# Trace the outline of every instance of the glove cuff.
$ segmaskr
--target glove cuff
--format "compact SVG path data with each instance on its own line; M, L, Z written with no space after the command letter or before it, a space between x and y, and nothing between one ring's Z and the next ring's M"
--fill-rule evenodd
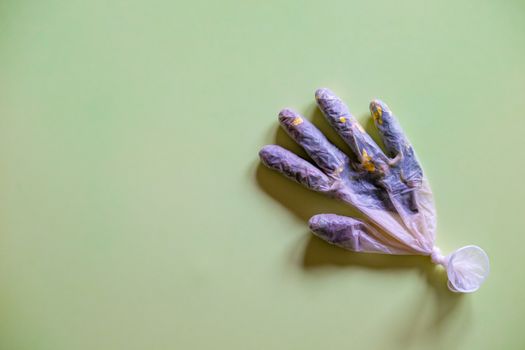
M447 256L442 256L438 247L433 247L432 251L430 255L433 263L443 265L447 271L448 281L448 287L451 291L461 293L468 293L475 292L482 284L489 274L490 270L490 265L488 256L480 247L473 245L468 245L459 249Z

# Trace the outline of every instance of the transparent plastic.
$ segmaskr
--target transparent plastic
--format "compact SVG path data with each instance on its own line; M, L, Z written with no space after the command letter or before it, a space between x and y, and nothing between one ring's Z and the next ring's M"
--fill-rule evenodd
M316 93L316 102L329 123L352 150L352 154L345 154L328 140L316 127L293 110L285 109L279 113L279 121L286 132L306 151L311 161L306 160L277 145L264 146L259 153L262 163L313 190L341 200L353 206L364 214L365 220L331 214L314 215L309 221L309 227L313 233L329 243L351 251L367 253L428 255L434 263L443 265L447 271L449 289L454 292L468 293L477 290L487 277L490 269L487 254L478 246L466 246L445 257L435 245L436 215L432 192L411 144L406 137L391 110L384 102L377 100L371 101L370 108L372 117L385 147L384 152L364 130L350 113L346 105L328 89L319 89Z

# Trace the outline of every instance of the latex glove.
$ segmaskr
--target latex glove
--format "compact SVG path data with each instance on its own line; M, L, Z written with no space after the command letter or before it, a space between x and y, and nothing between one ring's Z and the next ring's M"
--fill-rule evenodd
M259 154L263 164L302 184L308 188L339 199L355 207L363 213L367 221L331 214L314 215L309 221L309 225L314 234L330 243L355 252L429 255L434 263L443 265L447 270L450 290L458 292L471 292L477 290L489 273L489 259L481 248L474 246L463 247L445 258L435 246L436 214L431 190L413 149L393 114L386 104L378 100L372 101L370 107L372 116L386 149L386 155L364 130L350 113L346 105L328 89L318 89L315 95L318 105L329 123L349 146L353 154L348 156L331 143L314 125L289 108L279 112L279 121L288 134L305 150L316 166L280 146L270 145L263 147Z

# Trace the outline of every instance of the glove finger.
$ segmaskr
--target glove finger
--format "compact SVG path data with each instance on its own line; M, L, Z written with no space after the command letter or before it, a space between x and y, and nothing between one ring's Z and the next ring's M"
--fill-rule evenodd
M378 129L383 142L386 148L388 155L393 158L399 154L404 152L406 148L411 147L405 136L403 131L397 120L388 106L383 102L379 100L375 100L370 103L370 111L377 129Z
M394 254L405 254L410 253L397 241L379 233L376 228L365 222L354 218L332 214L318 214L309 219L309 226L312 232L317 236L331 244L356 252L364 252Z
M327 192L330 188L330 180L323 172L310 163L291 152L277 145L267 145L262 148L259 153L260 158L263 164L269 168L277 171L287 177L299 183L312 190L320 192Z
M289 109L283 109L279 114L279 120L281 125L288 135L301 146L318 166L327 174L336 174L341 172L348 157L328 140L320 130L315 127L312 123L302 117L297 113Z
M400 161L404 177L407 182L410 181L417 183L421 182L422 170L412 147L405 135L400 125L390 109L385 103L379 100L375 100L370 103L370 110L375 124L378 130L389 156Z
M319 107L325 116L329 123L349 146L355 154L365 170L372 172L376 172L381 171L385 163L386 157L381 150L368 134L364 130L357 120L350 113L347 106L334 94L329 90L324 88L317 90L315 95L317 103Z

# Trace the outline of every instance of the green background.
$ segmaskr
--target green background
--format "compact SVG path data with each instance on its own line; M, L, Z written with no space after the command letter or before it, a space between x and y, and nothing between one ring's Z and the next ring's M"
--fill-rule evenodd
M5 0L0 3L0 344L1 350L168 349L521 349L525 348L524 198L525 66L525 4L521 1L249 1L37 1ZM419 155L435 192L439 217L438 244L446 253L470 243L482 246L491 258L491 275L479 293L460 296L447 291L442 270L435 270L427 257L388 257L352 254L326 244L308 234L306 220L319 212L352 213L351 209L306 190L259 165L257 151L267 142L297 149L278 128L276 113L283 107L295 108L325 131L329 128L315 108L313 93L320 86L330 87L347 101L355 115L370 130L368 102L376 96L386 101L399 117Z

